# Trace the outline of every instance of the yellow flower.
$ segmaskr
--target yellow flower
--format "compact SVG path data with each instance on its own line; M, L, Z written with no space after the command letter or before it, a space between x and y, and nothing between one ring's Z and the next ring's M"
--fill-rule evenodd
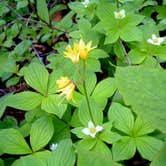
M79 42L74 42L74 46L72 50L72 48L69 44L66 48L66 52L63 53L67 56L66 57L71 59L74 64L77 64L79 61L79 57L82 57L80 58L85 60L87 58L89 51L95 48L96 47L91 47L92 43L92 41L88 42L87 46L81 38Z
M73 92L75 88L75 84L68 79L70 78L66 77L61 77L60 79L56 81L56 83L58 86L58 92L61 92L60 96L65 95L65 97L68 101L69 100L73 97Z
M74 41L74 46L73 50L69 44L66 48L66 52L63 53L67 56L66 57L71 59L74 64L77 64L79 61L79 44L75 42Z
M94 49L95 48L91 48L92 42L93 41L88 42L87 46L82 39L79 41L79 54L81 58L85 60L87 57L90 50Z

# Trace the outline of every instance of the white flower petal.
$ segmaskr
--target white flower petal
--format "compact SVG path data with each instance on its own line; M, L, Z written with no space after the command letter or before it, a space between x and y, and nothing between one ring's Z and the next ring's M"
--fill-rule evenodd
M86 135L90 135L89 128L85 128L81 131Z
M94 138L95 138L96 133L90 133L90 136Z
M160 44L164 41L164 38L163 37L159 37L158 40Z
M50 150L52 150L52 151L56 149L58 145L56 142L54 145L54 143L50 145Z
M95 127L92 121L89 121L88 124L88 128L94 128Z
M123 15L125 15L125 10L123 9L119 12Z
M158 37L154 34L152 34L152 38L153 40L157 38Z
M153 40L151 39L149 39L146 41L152 44L154 44Z
M118 13L116 12L114 12L114 17L117 18L118 18Z
M98 125L97 127L96 125L96 131L98 132L103 130L103 127Z

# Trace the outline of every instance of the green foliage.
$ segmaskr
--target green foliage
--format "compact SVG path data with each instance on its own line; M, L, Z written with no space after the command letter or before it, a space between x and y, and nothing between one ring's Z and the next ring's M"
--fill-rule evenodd
M46 145L47 145L49 141L53 135L54 131L54 128L52 123L51 118L47 117L42 117L38 119L32 124L32 126L30 132L30 140L31 146L34 152L35 151L36 151L40 149Z
M67 139L62 141L61 141L58 146L56 150L52 152L49 159L48 160L48 166L54 166L65 165L74 166L75 160L75 155L72 145L71 140Z
M31 153L31 150L21 134L18 130L14 129L10 128L12 129L4 129L0 131L0 146L3 153L14 154L27 154Z
M136 152L140 154L140 160L144 160L146 165L161 166L165 164L166 119L165 106L166 97L165 93L166 39L165 35L166 19L166 1L124 0L111 1L103 0L52 1L48 0L7 0L0 3L0 120L0 166L26 166L75 166L101 166L116 166L128 163L138 161Z
M164 90L165 88L163 82L165 82L165 73L163 70L155 69L151 68L151 69L144 67L128 67L126 68L118 68L116 74L117 85L120 92L124 98L125 101L127 105L131 105L133 109L134 113L135 112L143 118L149 121L151 121L154 127L159 129L164 132L166 132L165 123L165 101L164 103L166 96ZM161 120L156 120L156 119L160 119Z
M129 136L122 136L117 142L113 143L112 151L114 160L117 161L127 159L133 157L137 149L141 156L145 158L145 159L152 160L155 155L161 149L163 145L162 141L147 135L148 134L152 132L153 132L154 128L152 127L152 123L145 122L139 117L138 116L134 123L134 117L130 109L127 108L117 103L112 103L111 107L109 109L108 116L110 121L114 122L114 127L123 133Z

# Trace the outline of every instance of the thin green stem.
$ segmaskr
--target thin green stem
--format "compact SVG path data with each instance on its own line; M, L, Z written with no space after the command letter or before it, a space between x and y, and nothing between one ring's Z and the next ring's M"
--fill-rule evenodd
M119 7L119 0L116 0L116 3L118 9Z
M83 69L84 74L83 72L84 76L84 79L82 80L83 86L84 91L86 100L87 102L89 112L92 122L95 124L92 114L92 110L91 109L89 100L87 91L86 86L86 81L85 83L86 77L86 62L87 61L83 60L83 64L84 66L83 67L84 71Z

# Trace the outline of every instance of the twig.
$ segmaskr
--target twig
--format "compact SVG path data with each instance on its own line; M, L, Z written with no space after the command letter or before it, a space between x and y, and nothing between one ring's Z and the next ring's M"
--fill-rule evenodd
M32 12L31 14L27 19L26 23L26 27L28 27L28 25L33 14Z
M126 51L125 47L120 39L119 40L120 44L124 52L127 62L127 63L130 67L132 65L127 52Z
M32 49L33 49L40 62L43 64L42 58L40 56L36 48L32 45Z
M31 21L35 23L40 23L41 24L39 21L31 19L32 13L29 18L25 18L22 16L12 8L12 7L2 0L0 2L1 2L14 13L17 14L15 15L19 17L19 20L23 20L26 21L26 27L28 22L29 23ZM51 28L50 29L59 31L65 33L67 33L65 30L55 27L49 24L43 20L42 21L43 23L47 25L47 27Z

